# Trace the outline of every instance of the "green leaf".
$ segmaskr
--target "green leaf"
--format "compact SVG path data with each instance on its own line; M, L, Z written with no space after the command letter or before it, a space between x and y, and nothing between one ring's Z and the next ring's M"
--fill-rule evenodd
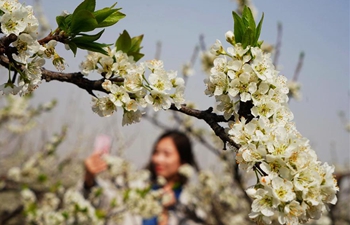
M113 13L119 10L117 9L112 9L108 7L101 9L94 12L93 11L93 15L94 15L96 19L99 24L105 20L107 18Z
M74 55L75 56L76 56L77 50L77 45L73 42L69 42L68 44Z
M242 18L243 22L247 28L248 28L248 27L252 29L253 33L255 33L255 30L256 26L254 17L249 7L245 6L243 12Z
M105 44L93 42L92 43L88 43L84 42L85 43L75 43L78 48L83 49L94 52L98 52L103 54L108 55L108 52L102 48L110 46L112 44Z
M98 25L99 28L111 26L118 22L119 20L123 19L126 15L118 11L115 11L106 18L101 22Z
M256 27L255 42L257 43L259 39L261 32L262 25L264 17L264 13L263 12L261 19L258 24L257 29Z
M251 28L249 28L251 27L247 28L243 36L242 45L243 48L245 48L249 45L251 45L251 46L255 44L256 43L252 43L255 41L255 34Z
M95 11L96 1L94 0L84 0L80 5L79 4L75 10L74 9L73 15L83 10L86 10L90 12L94 12Z
M236 12L232 11L232 13L234 21L234 34L236 43L241 43L244 31L244 24L242 20L238 14Z
M59 29L64 30L65 26L65 16L57 16L56 18L56 22L58 26L58 28L61 28Z
M82 10L72 15L72 21L70 29L70 33L77 34L81 32L86 32L94 30L97 26L98 24L95 18L92 13L86 10Z
M81 33L79 37L76 37L70 40L73 42L78 43L89 42L93 42L99 39L103 33L104 31L104 29L98 33L94 35L89 35Z
M37 180L41 183L43 183L48 180L48 178L46 174L39 174Z
M57 16L56 19L57 25L58 23L58 28L61 30L68 31L68 29L71 23L72 17L72 16L70 13L69 15L61 16Z
M126 53L128 52L131 46L131 40L130 36L126 30L125 29L121 35L120 35L115 44L115 45L118 51L119 50L120 50Z
M127 54L129 55L127 56L133 56L134 57L134 61L136 62L141 59L144 55L143 53L137 52L131 52Z
M131 40L131 46L129 50L131 52L139 52L142 47L140 47L141 43L143 39L143 35L138 35L140 36L133 37Z

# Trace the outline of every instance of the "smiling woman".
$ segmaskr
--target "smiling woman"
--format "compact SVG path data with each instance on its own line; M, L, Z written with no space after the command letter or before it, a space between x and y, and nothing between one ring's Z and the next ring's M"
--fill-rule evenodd
M175 130L170 130L164 132L155 142L150 161L146 169L150 170L151 187L152 191L161 190L164 196L168 196L166 201L163 202L163 210L160 216L142 220L142 225L161 225L165 224L172 225L176 225L187 221L189 225L190 220L179 209L179 199L182 192L182 187L187 183L191 173L190 168L195 168L198 172L198 168L192 149L192 145L190 139L185 133ZM86 172L84 182L85 195L87 196L93 186L100 185L95 180L95 176L99 173L107 169L107 165L105 161L101 159L102 154L98 150L85 160L85 166ZM195 224L193 220L191 224Z

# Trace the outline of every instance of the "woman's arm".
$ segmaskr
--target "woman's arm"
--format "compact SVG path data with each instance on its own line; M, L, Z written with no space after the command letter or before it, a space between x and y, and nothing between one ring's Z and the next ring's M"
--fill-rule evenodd
M99 153L94 153L87 158L86 159L84 162L85 171L84 182L84 188L89 189L95 185L96 183L95 179L96 175L102 172L107 169L107 165L105 161L101 158L102 153L101 153L97 152Z

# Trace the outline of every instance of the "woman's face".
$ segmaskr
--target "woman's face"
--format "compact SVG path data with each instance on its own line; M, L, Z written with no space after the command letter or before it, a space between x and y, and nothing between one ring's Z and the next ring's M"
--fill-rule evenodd
M181 161L180 156L176 147L171 137L165 137L159 141L153 154L151 159L156 175L164 177L166 179L170 179L175 176L177 175L179 167L181 166Z

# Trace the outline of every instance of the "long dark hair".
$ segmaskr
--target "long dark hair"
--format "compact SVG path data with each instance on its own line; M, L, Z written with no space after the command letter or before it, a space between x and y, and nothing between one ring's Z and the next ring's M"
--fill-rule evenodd
M156 149L157 144L164 138L168 137L172 139L174 144L175 145L180 157L181 164L185 164L186 163L190 165L198 172L199 168L196 162L192 149L192 145L190 140L188 136L184 133L180 131L176 130L168 130L161 134L155 142L153 146L151 157L152 158L153 155ZM146 168L151 172L151 181L155 183L157 179L157 176L153 165L151 160L151 158ZM187 182L187 178L183 175L179 174L181 184L185 184Z

